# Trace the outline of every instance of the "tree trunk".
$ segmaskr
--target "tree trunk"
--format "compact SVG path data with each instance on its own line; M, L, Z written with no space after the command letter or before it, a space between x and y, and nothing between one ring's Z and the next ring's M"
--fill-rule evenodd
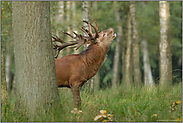
M152 87L154 84L153 78L152 75L150 63L149 58L147 46L147 41L144 39L142 43L143 49L143 55L144 69L144 85L148 87Z
M76 26L76 1L72 1L72 27L74 32L78 33ZM74 49L74 54L79 54L79 48L78 50Z
M71 1L67 1L67 7L66 5L67 9L67 10L66 14L67 12L66 19L68 23L67 29L67 33L72 34L71 23ZM70 55L72 51L72 49L68 47L66 48L67 50L67 55ZM67 36L67 42L74 40L69 36Z
M134 1L130 1L130 12L132 19L132 31L133 29L132 37L133 41L132 39L133 44L132 42L133 48L133 66L134 70L133 68L134 72L134 82L135 86L141 86L142 82L141 84L141 76L140 69L139 50L139 45L138 38L137 23L136 18L135 7L135 3Z
M1 49L1 107L3 103L4 104L7 104L8 100L8 95L7 86L5 72L5 66L4 61L3 52Z
M121 23L119 9L117 7L118 2L116 1L114 1L115 11L115 17L117 24L117 28L118 36L116 40L117 40L116 43L115 51L114 56L113 71L113 77L112 84L115 89L118 85L120 80L120 75L119 77L120 71L120 51L121 53L120 49L121 47L122 31L122 25Z
M89 2L87 1L83 1L82 4L82 10L83 20L88 21L89 19ZM88 25L85 23L83 23L83 27L86 29L88 29Z
M90 9L89 5L90 5L89 1L83 1L82 4L82 10L83 20L88 21L89 21L89 7ZM94 90L94 82L93 77L89 80L88 81L88 82L84 84L83 88L86 90L90 91L92 93ZM83 27L88 30L88 25L85 23L83 23ZM87 47L86 43L84 47L86 48ZM85 36L85 33L84 34Z
M123 75L122 84L124 87L129 87L132 85L132 81L131 77L132 79L131 69L130 71L131 61L130 63L131 59L131 49L132 45L131 34L132 27L131 26L131 16L128 12L127 28L127 32L126 35L123 36L126 36L126 51L124 55L125 56L124 61L125 65L124 63L125 67L124 65L124 71Z
M160 46L159 44L160 52L160 86L161 88L166 87L170 85L172 85L172 56L171 52L170 37L170 17L169 6L169 2L167 1L160 1L159 3L159 7L160 25Z
M57 15L55 19L57 24L60 25L62 25L64 21L64 1L59 1L58 4L59 7L57 8L59 8L58 11ZM62 36L63 38L63 33L60 31L61 30L57 28L56 33L57 36L61 38ZM65 49L61 50L57 58L57 59L63 57L63 50ZM55 44L60 45L60 43L56 42L54 42Z
M100 88L100 72L98 71L96 75L94 77L94 91L101 89ZM94 7L95 12L97 12L98 8L98 2L96 1L94 1L92 6Z
M121 57L122 61L121 65L122 63L122 77L124 75L125 71L125 59L126 51L126 47L128 40L127 42L128 33L127 35L128 29L127 25L128 21L127 23L128 19L129 7L129 2L125 2L121 5L123 6L123 10L122 13L123 17L122 32L122 40L121 45L122 43L121 52L122 56Z
M96 91L100 89L100 75L99 70L96 75L94 77L94 91Z
M12 3L13 11L13 37L14 43L15 63L16 85L16 111L23 112L31 121L35 119L39 113L44 113L50 110L54 111L56 108L60 108L60 102L57 83L55 66L53 52L53 47L51 39L51 34L50 11L50 2L43 2L39 1L33 2L25 2L17 1Z

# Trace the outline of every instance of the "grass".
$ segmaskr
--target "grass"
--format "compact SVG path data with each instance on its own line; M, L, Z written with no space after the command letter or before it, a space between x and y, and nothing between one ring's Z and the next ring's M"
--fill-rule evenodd
M36 119L35 121L42 121L73 122L93 122L95 117L100 114L100 110L106 110L108 114L113 114L113 121L118 122L135 122L144 121L148 122L165 121L163 122L172 121L179 121L182 117L182 104L183 103L179 104L182 100L182 82L173 86L163 90L159 90L158 87L148 88L150 89L144 87L140 88L127 88L119 87L115 89L110 89L110 88L103 90L97 91L92 94L90 94L85 91L81 91L82 106L82 113L78 114L72 114L71 111L74 107L73 103L71 90L65 89L59 89L62 107L57 113L51 114L47 114ZM12 122L25 121L31 121L21 114L17 114L13 113L14 103L10 104L6 104L1 106L1 121L4 122L8 122L8 121ZM171 105L176 102L178 105L174 107Z

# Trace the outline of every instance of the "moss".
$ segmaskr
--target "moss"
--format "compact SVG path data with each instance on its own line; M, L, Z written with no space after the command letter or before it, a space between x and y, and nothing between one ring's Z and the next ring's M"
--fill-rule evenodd
M5 68L3 54L1 51L1 104L3 104L7 103L8 99L7 85L5 75Z

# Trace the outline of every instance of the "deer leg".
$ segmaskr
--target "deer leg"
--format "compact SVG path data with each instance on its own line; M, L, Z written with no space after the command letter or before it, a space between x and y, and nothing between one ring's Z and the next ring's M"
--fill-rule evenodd
M73 98L73 100L75 104L76 108L80 109L81 107L80 108L81 104L81 100L80 95L79 86L73 86L71 87Z

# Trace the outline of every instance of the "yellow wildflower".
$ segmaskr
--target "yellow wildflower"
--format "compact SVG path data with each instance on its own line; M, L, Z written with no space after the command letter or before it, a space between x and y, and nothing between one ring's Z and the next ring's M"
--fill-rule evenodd
M181 101L176 101L177 104L181 104L183 102Z

